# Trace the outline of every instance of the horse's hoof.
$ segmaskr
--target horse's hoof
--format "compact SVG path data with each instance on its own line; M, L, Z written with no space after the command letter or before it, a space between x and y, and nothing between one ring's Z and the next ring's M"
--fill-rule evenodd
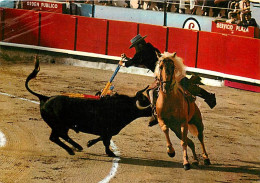
M168 156L172 158L175 156L175 152L171 153L168 153Z
M184 167L185 170L189 170L191 166L190 166L189 162L188 164L185 164Z
M211 165L211 163L209 159L204 159L204 165Z

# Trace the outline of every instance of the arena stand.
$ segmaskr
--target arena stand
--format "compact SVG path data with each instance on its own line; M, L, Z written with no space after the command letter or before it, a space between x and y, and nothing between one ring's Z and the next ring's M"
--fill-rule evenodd
M37 12L30 10L25 10L5 8L0 8L1 30L0 34L1 38L1 45L43 50L66 53L78 55L92 56L100 58L110 59L112 63L116 63L120 58L121 53L125 53L130 57L134 55L134 50L129 49L130 39L138 33L148 36L146 40L159 48L161 52L165 51L176 52L179 56L184 58L185 65L189 66L188 71L211 77L215 77L224 80L226 85L252 91L260 92L260 67L259 60L260 40L258 39L225 34L201 31L196 31L177 28L136 23L101 19L45 12ZM21 18L28 16L30 18Z

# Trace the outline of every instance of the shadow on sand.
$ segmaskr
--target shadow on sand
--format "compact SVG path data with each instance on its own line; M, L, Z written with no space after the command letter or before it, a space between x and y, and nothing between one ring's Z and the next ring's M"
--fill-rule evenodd
M259 162L256 162L240 161L245 163L252 164L252 165L241 166L233 164L213 164L208 166L202 165L197 166L193 165L192 166L191 168L193 169L207 171L225 172L236 173L240 173L244 174L255 175L259 177L259 179L254 179L255 177L249 180L252 181L259 181L260 177L260 169L258 165L260 164ZM183 166L181 162L168 161L164 160L153 159L149 159L137 157L128 157L120 156L120 159L119 164L125 164L142 166L146 166L166 168L179 168L183 169ZM98 155L86 153L92 156L101 156L103 155ZM107 160L97 160L100 161L106 161L107 163ZM89 158L94 161L94 158Z

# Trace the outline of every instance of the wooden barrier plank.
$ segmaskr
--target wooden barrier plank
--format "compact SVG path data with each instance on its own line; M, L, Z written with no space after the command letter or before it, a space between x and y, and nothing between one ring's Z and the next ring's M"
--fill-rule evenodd
M4 9L2 8L0 8L0 39L2 42L3 38L3 33L2 35L4 28L4 16L3 18Z
M205 69L213 71L221 72L223 73L225 65L227 60L226 53L226 42L227 44L226 37L228 36L224 36L221 34L217 33L213 33L200 31L199 34L199 43L198 47L197 64L197 68Z
M157 48L163 53L167 48L166 44L167 40L167 27L153 25L143 24L139 24L139 33L143 36L147 35L146 42L150 42L153 46Z
M4 18L4 39L3 41L7 42L24 44L33 45L38 45L39 29L39 13L34 11L15 9L5 9Z
M77 35L77 39L76 50L78 51L82 51L96 53L105 54L106 52L106 47L107 27L107 20L94 18L82 17L78 16Z
M229 74L241 76L256 79L260 79L260 47L260 41L259 39L249 38L238 36L227 35L226 46L225 45L226 50L226 63L224 68L223 66L223 70L222 72Z
M227 74L235 75L255 79L260 79L260 72L259 74L260 66L259 62L260 58L259 54L260 46L260 40L258 39L223 34L206 32L199 32L199 42L198 51L197 64L198 68L221 72Z
M40 46L48 47L65 49L74 50L75 38L76 17L68 15L55 13L41 12L41 29L40 42Z
M171 52L176 52L178 56L182 57L184 61L184 64L190 67L196 67L197 44L198 38L198 31L190 30L186 29L174 28L167 28L169 29L168 38L168 51Z
M109 20L108 40L107 51L107 53L108 55L119 56L123 53L125 53L128 57L132 57L134 55L135 51L134 49L129 49L130 45L130 41L133 37L137 35L137 28L138 24L136 23L119 21Z

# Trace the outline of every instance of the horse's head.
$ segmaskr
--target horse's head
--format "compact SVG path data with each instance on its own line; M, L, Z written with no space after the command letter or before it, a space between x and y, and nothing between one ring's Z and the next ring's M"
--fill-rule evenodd
M159 79L161 90L165 93L172 90L174 87L185 75L186 74L184 65L181 58L176 56L176 53L172 53L165 52L159 59L156 74L158 79Z

